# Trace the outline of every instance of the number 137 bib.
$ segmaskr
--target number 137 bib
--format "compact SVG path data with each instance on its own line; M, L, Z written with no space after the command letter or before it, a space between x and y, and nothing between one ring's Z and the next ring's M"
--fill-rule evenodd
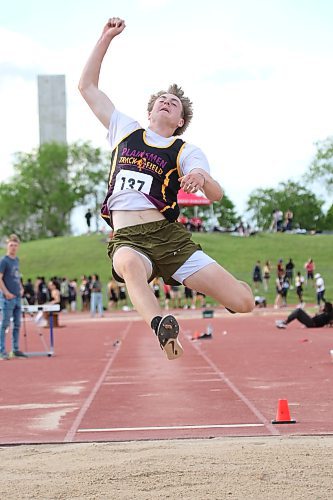
M117 175L113 193L119 192L125 190L135 190L146 194L150 193L153 177L144 173L127 170L121 170Z

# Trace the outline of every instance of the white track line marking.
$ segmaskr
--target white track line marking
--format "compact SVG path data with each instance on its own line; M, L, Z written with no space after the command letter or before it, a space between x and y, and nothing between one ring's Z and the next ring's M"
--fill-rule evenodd
M177 430L200 429L232 428L260 427L264 427L264 424L254 423L247 424L222 424L200 425L193 425L171 426L163 426L141 427L106 428L78 429L76 433L87 433L110 432L118 432L129 431L127 432L136 431L144 431Z
M241 400L248 408L265 426L269 430L272 435L280 435L280 433L264 416L255 406L225 375L215 364L200 348L198 344L195 344L188 341L189 344L191 344L207 363L215 372L219 377Z
M64 442L72 442L79 427L85 415L93 401L96 395L103 383L111 366L119 351L116 347L107 363L104 369L92 390L84 402L71 427L64 438ZM125 331L122 341L126 338L132 324L132 322L129 322Z

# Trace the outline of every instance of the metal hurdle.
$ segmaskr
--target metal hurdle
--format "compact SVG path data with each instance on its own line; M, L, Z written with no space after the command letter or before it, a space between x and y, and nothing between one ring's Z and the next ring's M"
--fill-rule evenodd
M28 357L45 356L50 357L55 354L54 347L54 337L53 328L54 324L53 319L53 314L60 311L60 305L58 304L29 305L24 304L22 307L22 312L24 328L24 335L26 340L27 338L25 319L25 313L31 314L49 312L49 347L47 344L41 331L39 335L45 351L39 352L25 352L26 356Z

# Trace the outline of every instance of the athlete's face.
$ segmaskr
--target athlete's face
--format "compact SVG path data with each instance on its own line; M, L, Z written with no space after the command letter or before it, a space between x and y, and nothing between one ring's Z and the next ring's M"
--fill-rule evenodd
M149 114L149 119L165 122L169 124L176 129L184 124L184 121L182 116L183 112L182 104L179 98L172 94L167 93L159 97L155 102L151 112Z

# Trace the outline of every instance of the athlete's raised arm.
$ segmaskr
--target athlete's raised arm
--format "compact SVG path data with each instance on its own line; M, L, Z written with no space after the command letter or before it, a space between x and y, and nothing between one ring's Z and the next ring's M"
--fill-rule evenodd
M109 19L107 23L104 27L100 38L94 48L82 72L78 87L83 97L96 116L106 128L109 128L110 119L114 109L114 105L107 95L99 89L99 79L102 62L111 42L115 36L119 35L125 29L125 21L117 17Z

